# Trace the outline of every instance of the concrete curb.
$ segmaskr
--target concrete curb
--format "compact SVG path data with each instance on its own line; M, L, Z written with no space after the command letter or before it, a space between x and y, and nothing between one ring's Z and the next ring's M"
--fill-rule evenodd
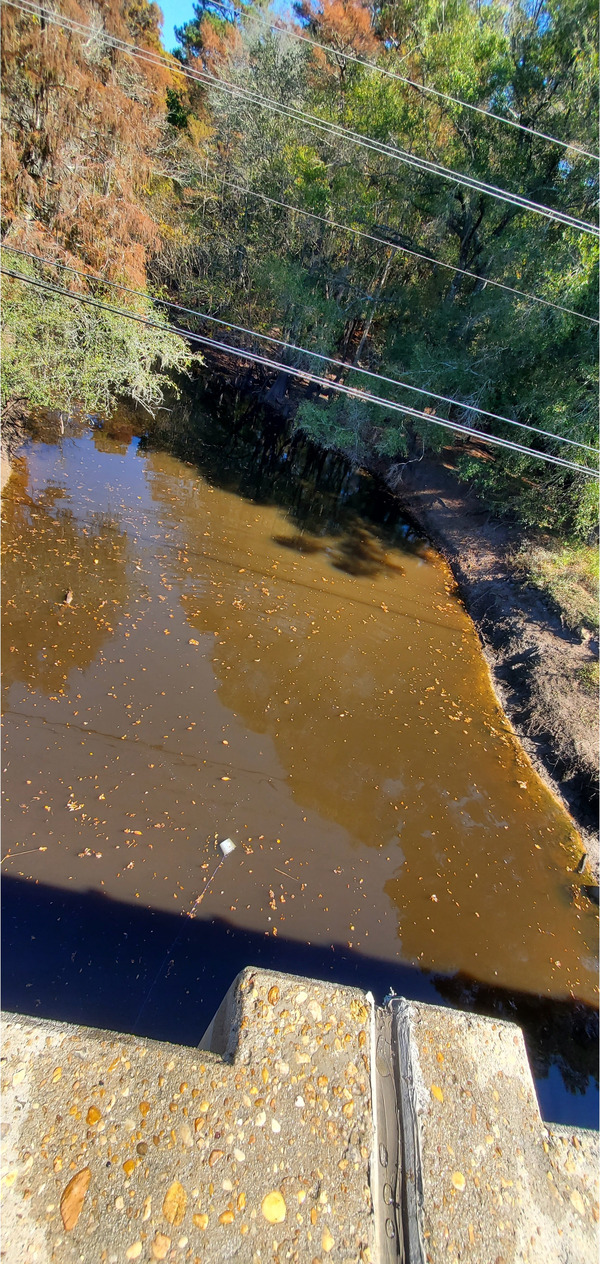
M197 1049L10 1014L2 1018L3 1168L3 1259L24 1264L123 1264L132 1260L198 1264L235 1260L247 1264L517 1264L596 1264L598 1243L598 1134L543 1125L521 1032L512 1024L392 997L381 1009L361 990L248 967L234 981Z

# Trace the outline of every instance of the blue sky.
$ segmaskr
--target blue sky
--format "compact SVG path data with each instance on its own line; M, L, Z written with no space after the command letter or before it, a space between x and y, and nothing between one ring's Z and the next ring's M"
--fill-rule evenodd
M193 17L193 0L161 0L160 7L164 15L163 44L167 50L172 51L176 46L174 31L175 26L181 26Z
M177 46L174 33L174 26L180 27L193 17L193 0L157 0L164 16L163 37L164 47L169 51L173 51ZM289 11L290 6L287 0L277 0L270 6L275 14L282 15Z

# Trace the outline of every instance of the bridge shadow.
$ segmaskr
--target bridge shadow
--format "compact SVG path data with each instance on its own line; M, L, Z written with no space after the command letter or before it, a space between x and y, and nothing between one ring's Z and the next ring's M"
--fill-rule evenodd
M196 1046L236 973L249 964L371 990L379 1003L390 990L411 999L452 1006L511 1020L523 1027L544 1119L597 1128L598 1014L589 1006L492 988L464 975L444 976L371 958L338 945L312 945L240 929L220 918L205 922L118 901L94 891L70 891L6 876L2 882L2 915L3 1009Z

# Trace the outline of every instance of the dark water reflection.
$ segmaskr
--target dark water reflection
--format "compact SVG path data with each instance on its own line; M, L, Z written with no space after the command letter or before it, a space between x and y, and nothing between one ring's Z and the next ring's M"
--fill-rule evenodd
M487 988L465 975L450 978L405 966L395 966L347 949L346 945L308 946L239 929L222 919L184 921L173 914L117 901L93 891L73 891L7 878L2 886L3 1005L4 1009L196 1046L214 1014L215 1000L222 997L238 971L250 964L369 989L380 1004L390 989L414 1000L457 1007L518 1023L523 1029L543 1119L587 1127L597 1127L597 1070L598 1012L579 1003L550 1001L524 993Z
M313 551L301 545L302 537L323 537L376 529L382 541L420 550L423 543L414 527L399 510L398 502L383 483L360 470L354 470L342 456L316 448L298 435L287 434L273 415L239 398L206 397L200 408L195 400L180 400L170 413L160 413L141 437L141 450L162 445L179 458L197 465L210 483L260 504L279 506L302 533L287 533L282 537L288 547L298 547L301 552Z
M513 1018L524 1025L546 1117L595 1124L596 918L572 870L579 847L573 825L533 772L496 704L472 626L456 596L451 576L377 481L316 450L224 401L209 411L187 401L149 426L125 411L83 439L41 432L9 488L4 517L5 808L3 845L6 901L5 1004L127 1029L182 919L214 861L214 834L233 836L239 847L193 924L183 920L185 943L154 988L139 1031L191 1042L212 1014L237 969L252 961L411 995Z

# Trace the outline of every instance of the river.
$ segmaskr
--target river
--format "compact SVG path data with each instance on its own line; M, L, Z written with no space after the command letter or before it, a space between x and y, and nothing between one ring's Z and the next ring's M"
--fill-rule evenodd
M144 436L125 410L102 427L44 433L27 445L5 495L3 537L4 883L5 1007L190 1042L197 1040L238 968L254 962L326 977L441 1003L466 1005L524 1023L544 1117L597 1126L595 1047L597 917L573 873L580 850L574 825L531 767L495 699L478 640L444 561L415 533L385 489L367 475L237 416L222 404L165 416ZM218 859L217 842L228 835L236 844L190 919L182 915L197 901Z

